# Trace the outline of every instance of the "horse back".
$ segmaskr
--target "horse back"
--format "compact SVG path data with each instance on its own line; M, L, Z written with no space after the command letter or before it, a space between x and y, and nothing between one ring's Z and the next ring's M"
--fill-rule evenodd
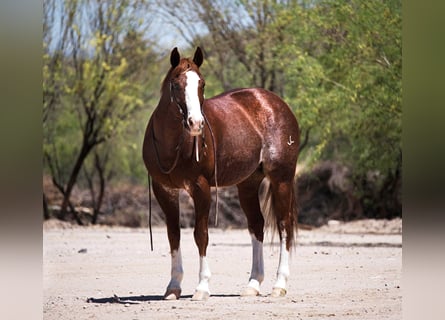
M235 172L244 176L249 175L255 171L259 165L264 163L270 167L284 165L294 167L298 157L299 131L298 123L291 109L279 96L267 90L258 88L235 89L206 100L203 108L213 130L217 141L218 167L226 171L227 184L233 184L235 179L231 176Z
M279 96L272 92L261 88L244 88L240 89L235 89L228 91L206 100L204 106L206 112L215 112L225 116L245 114L252 122L266 123L271 121L288 122L290 127L298 128L298 123L292 111L285 101L282 100Z

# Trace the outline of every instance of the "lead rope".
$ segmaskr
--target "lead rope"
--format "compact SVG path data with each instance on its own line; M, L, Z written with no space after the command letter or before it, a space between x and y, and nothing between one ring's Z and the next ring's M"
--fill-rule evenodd
M149 194L149 229L150 239L151 251L153 251L153 246L152 227L152 199L151 182L150 175L148 175Z
M209 128L211 136L214 152L215 186L216 193L215 210L215 227L217 227L218 217L218 191L217 172L216 143L215 145L214 135L213 131L204 113L203 114L204 118ZM150 241L151 251L153 251L153 247L152 226L152 195L151 180L150 175L148 175L149 197L149 229ZM171 169L172 169L176 166L175 162ZM197 155L198 158L198 149L196 149ZM159 165L162 172L163 168ZM195 140L197 146L197 140ZM171 170L167 170L167 172L169 171ZM176 161L177 163L177 158Z
M176 167L176 166L178 162L182 145L184 141L184 134L183 132L177 146L176 147L176 156L174 161L171 167L167 170L162 167L159 157L159 152L156 143L156 139L154 135L154 126L151 127L151 128L153 143L155 151L155 154L158 166L161 172L166 175L170 174Z
M212 128L204 112L202 112L204 118L209 128L210 134L211 132L211 137L213 146L214 160L214 165L215 185L216 197L215 206L215 227L217 226L218 218L218 192L218 188L217 169L217 158L216 145Z

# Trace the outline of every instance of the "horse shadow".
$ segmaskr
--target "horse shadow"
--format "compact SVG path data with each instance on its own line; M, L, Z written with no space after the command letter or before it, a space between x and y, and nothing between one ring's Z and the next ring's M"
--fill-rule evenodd
M145 295L133 296L119 297L115 295L111 297L100 298L96 298L92 297L88 298L86 302L91 303L104 304L109 303L132 304L137 304L145 302L160 301L165 301L163 295ZM227 298L234 297L240 297L240 294L212 294L211 297ZM180 299L183 300L191 299L193 295L181 295Z
M87 302L90 303L106 304L107 303L137 303L155 301L160 301L164 299L165 298L161 295L146 295L118 297L119 296L115 295L111 297L97 298L93 297L87 298Z

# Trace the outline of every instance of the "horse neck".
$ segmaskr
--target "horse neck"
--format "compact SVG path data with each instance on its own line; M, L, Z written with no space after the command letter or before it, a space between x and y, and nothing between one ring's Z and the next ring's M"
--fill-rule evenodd
M153 115L153 131L157 146L161 157L164 158L170 159L175 157L177 152L177 148L181 142L184 128L183 129L182 117L179 113L178 108L175 103L171 99L169 94L163 94L157 107Z

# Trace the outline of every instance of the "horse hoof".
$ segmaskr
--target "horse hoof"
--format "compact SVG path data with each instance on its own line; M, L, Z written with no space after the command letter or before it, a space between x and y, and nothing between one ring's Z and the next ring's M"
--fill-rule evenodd
M242 297L257 296L259 295L259 291L251 287L246 287L241 293L241 295Z
M178 300L180 297L181 293L181 289L168 289L164 296L164 300Z
M275 297L273 298L279 297L283 297L285 296L287 292L286 289L282 288L273 288L271 295L271 297Z
M204 301L208 299L210 295L208 292L202 291L196 291L192 297L191 301Z

